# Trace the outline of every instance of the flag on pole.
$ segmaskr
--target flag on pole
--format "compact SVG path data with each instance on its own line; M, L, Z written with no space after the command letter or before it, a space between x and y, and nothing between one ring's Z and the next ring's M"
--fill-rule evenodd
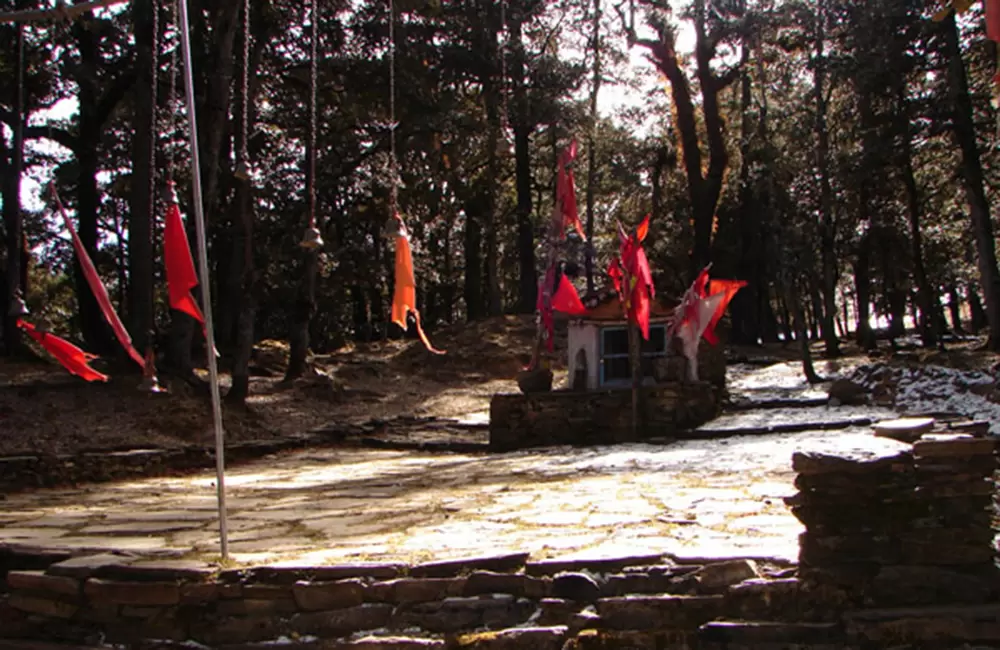
M167 279L170 308L186 313L204 325L204 315L191 293L192 289L198 286L199 282L196 274L192 255L176 196L173 192L166 213L164 231L164 250L165 268Z
M567 226L573 226L583 240L586 240L584 230L579 215L575 193L575 182L574 173L571 165L575 160L577 153L577 145L574 139L560 157L557 178L557 186L556 197L559 205L562 222L559 232L563 232Z
M637 227L635 233L628 235L620 223L618 225L620 245L619 257L612 261L608 271L622 304L629 322L637 326L645 339L649 340L649 324L652 299L656 294L647 257L641 244L648 233L650 217L648 214Z
M33 325L23 320L19 319L16 324L48 352L69 372L89 382L98 381L106 381L110 378L89 366L90 361L97 358L96 356L85 352L71 343L57 336L39 330Z
M75 252L89 286L98 304L105 319L111 327L119 342L133 360L143 369L145 364L144 358L134 347L128 333L113 307L109 295L67 214L60 200L53 183L50 187L52 195L60 212L65 226L69 232Z
M407 314L412 313L414 317L418 335L427 350L435 354L445 354L443 350L438 350L433 347L422 328L419 312L416 307L416 290L411 251L408 234L400 216L396 213L394 216L398 223L398 229L395 242L395 284L391 315L391 320L405 330L408 329L407 320Z

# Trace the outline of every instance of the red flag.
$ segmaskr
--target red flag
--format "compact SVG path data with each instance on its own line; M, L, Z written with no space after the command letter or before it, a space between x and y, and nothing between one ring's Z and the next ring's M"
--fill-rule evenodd
M608 272L615 286L629 322L638 326L645 340L649 339L649 322L651 310L651 300L655 294L649 263L641 243L648 232L649 214L640 224L634 234L626 236L623 229L619 223L620 257L613 262Z
M553 310L572 315L581 315L586 313L586 309L581 300L575 287L566 275L562 275L560 281L559 285L552 299L552 308Z
M557 179L557 199L561 207L562 222L560 229L564 230L567 226L573 226L582 239L586 239L581 221L579 216L575 193L575 182L573 170L570 166L576 157L577 149L575 139L560 158Z
M69 232L75 252L89 286L100 308L105 319L111 327L117 339L129 355L140 367L144 367L144 357L137 352L133 346L129 335L113 307L109 296L93 264L61 203L53 183L51 187L52 195L61 214L65 226Z
M988 39L992 40L996 42L1000 42L1000 0L984 0L986 25L986 32Z
M721 318L728 304L739 290L747 285L747 281L735 280L710 280L708 287L708 295L713 296L719 294L723 295L703 335L707 341L713 344L717 343L718 339L714 332L715 327Z
M178 205L175 199L168 204L164 229L164 254L170 307L185 313L204 325L204 317L197 303L191 294L191 290L199 284L189 244Z
M31 324L19 319L17 325L54 357L59 363L71 373L87 381L107 381L109 377L89 367L89 362L97 357L82 350L66 340L46 332L40 332Z
M394 215L398 222L399 232L396 237L395 248L395 286L391 314L391 320L405 330L407 329L407 314L411 312L414 316L418 335L427 350L435 354L444 354L446 352L433 348L422 328L419 313L416 307L416 290L411 251L407 231L401 219L398 214Z

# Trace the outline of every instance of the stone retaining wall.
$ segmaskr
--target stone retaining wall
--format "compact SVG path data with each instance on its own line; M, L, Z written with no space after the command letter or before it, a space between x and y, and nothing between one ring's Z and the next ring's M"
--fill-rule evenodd
M525 553L418 564L359 564L342 566L225 568L192 561L111 554L70 557L69 553L0 545L0 639L27 639L91 645L110 643L151 650L201 645L232 650L275 647L369 650L432 648L491 650L661 650L732 650L914 648L1000 648L1000 580L994 567L991 516L995 461L994 440L964 436L929 436L910 447L879 454L795 454L798 494L788 502L805 525L798 568L762 559L701 560L688 564L666 554L601 560L529 560Z
M631 388L599 391L558 391L528 394L497 394L491 399L490 422L490 450L507 451L533 447L568 444L573 445L611 444L661 437L673 437L683 430L696 427L716 417L720 411L719 390L707 381L693 384L669 383L640 389L638 432L633 434Z
M795 569L747 559L683 565L661 556L570 562L526 562L526 553L410 566L385 564L309 567L265 567L229 570L182 560L153 560L104 555L66 559L38 568L52 557L33 557L35 568L9 570L0 595L0 638L95 645L109 643L144 649L190 648L193 641L212 648L242 649L275 647L370 650L403 650L421 648L455 648L489 650L658 650L665 648L700 650L747 650L863 648L955 648L971 642L979 648L1000 648L1000 604L960 607L947 605L902 609L850 609L836 594L795 577Z
M898 607L940 604L980 604L1000 601L1000 574L996 566L993 519L994 473L998 467L995 439L965 435L931 434L904 448L880 454L837 455L795 453L793 461L799 493L785 500L806 528L800 539L800 578L812 588L826 590L837 595L849 607Z

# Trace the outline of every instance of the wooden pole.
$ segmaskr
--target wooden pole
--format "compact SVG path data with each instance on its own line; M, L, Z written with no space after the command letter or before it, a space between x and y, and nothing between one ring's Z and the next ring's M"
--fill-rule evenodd
M641 341L641 336L637 326L629 322L628 325L629 353L632 381L632 434L633 440L638 440L639 408L639 389L641 382L642 373L641 368L641 355L640 351Z

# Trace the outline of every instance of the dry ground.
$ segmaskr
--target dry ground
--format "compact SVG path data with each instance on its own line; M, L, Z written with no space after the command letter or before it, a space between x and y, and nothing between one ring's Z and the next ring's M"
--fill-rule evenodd
M229 441L274 439L333 422L364 421L401 415L456 417L487 411L491 394L517 390L514 379L518 370L528 362L534 331L533 319L509 315L473 324L459 324L432 333L433 343L449 352L443 356L429 355L418 342L393 340L360 345L312 358L314 373L289 385L281 382L286 351L281 343L265 341L256 350L251 392L245 409L225 407L225 427ZM170 386L170 393L152 395L138 390L138 376L116 376L107 384L88 384L69 375L48 358L30 362L0 361L0 455L51 453L73 454L83 450L164 447L212 443L210 403L183 385ZM983 351L981 338L950 345L947 353L904 348L894 358L919 363L933 363L965 369L990 367L996 356ZM797 346L772 346L729 350L734 360L755 362L796 359ZM863 356L850 344L844 348L849 359ZM556 363L556 384L565 379L565 368ZM890 353L885 346L875 356L884 360ZM565 359L564 350L556 349L557 359ZM223 391L228 387L228 376L223 376ZM818 357L822 346L814 345Z

